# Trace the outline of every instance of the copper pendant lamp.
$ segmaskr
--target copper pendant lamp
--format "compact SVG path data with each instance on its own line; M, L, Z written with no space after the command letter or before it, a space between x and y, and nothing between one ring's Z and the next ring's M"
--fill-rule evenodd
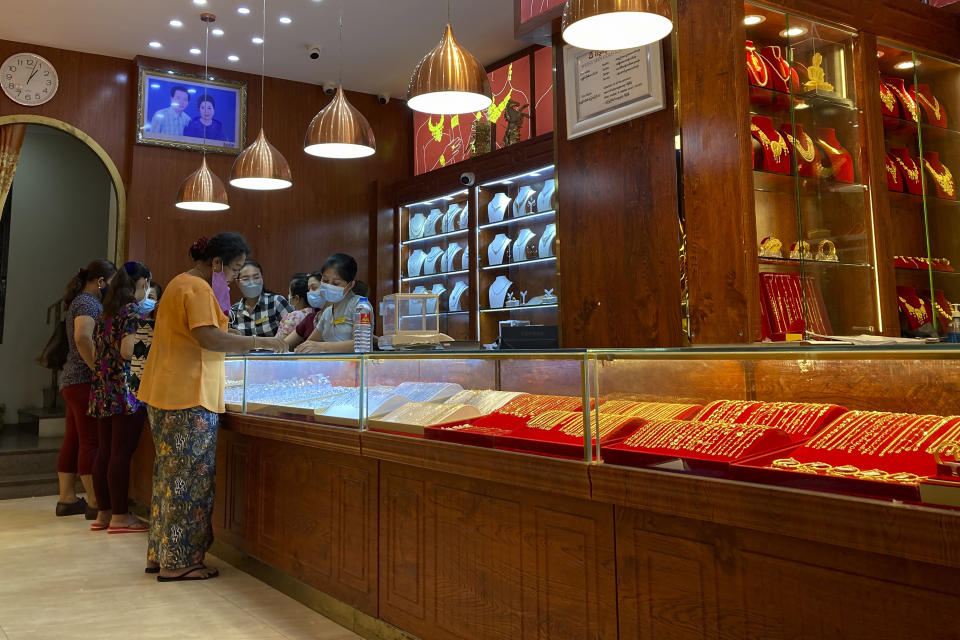
M670 34L673 28L669 0L566 0L562 17L562 37L569 45L588 50L614 50L634 48L658 41Z
M292 177L288 162L280 152L267 141L263 126L265 105L264 94L266 34L266 0L264 0L262 17L263 21L261 49L261 127L255 141L250 145L236 158L231 171L230 184L236 188L252 190L276 190L292 187Z
M320 157L339 159L357 158L369 156L375 153L376 147L375 137L367 119L347 100L342 85L342 41L343 21L342 6L339 19L340 57L340 80L333 100L314 116L308 127L304 141L304 151L308 154Z
M229 205L226 190L223 183L207 166L204 147L200 168L188 176L180 185L175 206L182 209L197 211L221 211L229 209ZM209 25L215 21L215 15L210 13L202 13L201 20L205 25L205 55L204 78L209 78L208 65ZM204 127L204 146L206 142L205 136L206 127Z
M417 111L432 114L451 114L471 113L487 109L492 102L488 76L482 64L456 41L450 23L448 0L448 18L442 39L418 64L411 77L407 95L407 106Z

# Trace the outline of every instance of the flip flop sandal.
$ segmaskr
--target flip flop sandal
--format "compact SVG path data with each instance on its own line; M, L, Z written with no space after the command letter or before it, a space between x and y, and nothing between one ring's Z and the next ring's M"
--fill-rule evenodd
M144 533L148 532L149 526L145 524L134 525L119 527L108 527L107 530L108 534Z
M90 525L90 531L100 531L107 530L109 525L94 521Z
M211 574L192 576L188 575L196 571L201 571L207 569L205 566L191 568L178 576L172 576L168 577L164 576L157 576L157 582L191 581L206 580L214 578L219 575L218 569L213 569Z

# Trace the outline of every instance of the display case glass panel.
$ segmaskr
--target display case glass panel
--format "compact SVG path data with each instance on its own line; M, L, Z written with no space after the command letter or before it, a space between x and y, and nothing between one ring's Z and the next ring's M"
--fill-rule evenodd
M883 257L893 262L896 275L896 294L902 336L945 338L951 319L951 304L960 302L960 275L954 271L960 256L960 237L956 232L960 206L957 177L952 171L960 171L960 65L890 43L880 42L877 53L880 70L879 91L885 139L885 163L893 232L890 256Z
M782 340L803 336L875 334L879 328L879 316L869 190L863 155L863 116L854 79L855 57L858 53L856 33L754 4L745 4L746 58L750 105L750 124L761 307L761 337Z
M505 320L527 321L532 324L557 325L559 314L557 259L557 182L553 166L546 166L519 175L507 176L481 185L478 191L478 240L480 340L486 344L494 341L499 335L499 322Z

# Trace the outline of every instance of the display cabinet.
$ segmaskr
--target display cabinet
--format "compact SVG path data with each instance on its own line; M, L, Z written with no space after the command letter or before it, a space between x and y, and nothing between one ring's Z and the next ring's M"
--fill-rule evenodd
M951 318L951 305L960 301L960 275L954 271L960 256L960 238L956 232L960 206L957 180L951 170L960 170L960 128L956 119L960 113L960 65L882 40L877 49L880 76L878 82L885 144L883 149L892 229L890 254L882 257L895 268L897 305L902 336L945 337Z
M745 6L746 56L750 112L749 132L751 140L762 337L781 340L802 336L876 334L879 325L868 171L863 159L863 118L854 70L858 50L856 33L749 2Z

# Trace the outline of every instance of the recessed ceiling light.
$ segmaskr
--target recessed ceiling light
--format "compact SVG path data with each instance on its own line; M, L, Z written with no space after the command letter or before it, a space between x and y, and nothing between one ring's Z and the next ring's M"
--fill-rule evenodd
M290 17L286 16L280 16L278 19L281 24L288 24L292 23L292 19Z
M236 9L239 14L246 15L250 13L250 9L249 8L244 6L241 6Z
M193 0L194 5L203 6L207 4L207 0Z
M885 52L881 50L879 51L877 51L877 57L880 58L884 56L885 54Z
M903 70L911 69L915 67L915 63L911 60L905 60L894 65L896 69Z
M761 15L747 15L744 19L744 24L748 26L759 24L765 21L765 17Z
M156 49L161 48L162 46L161 42L156 41L153 41L149 42L149 47Z
M232 54L227 56L227 59L232 62L236 62L239 61L239 57L236 55Z
M199 55L202 53L201 49L194 47L189 50L189 53L193 55Z
M808 32L805 27L790 27L790 28L782 30L779 35L782 37L795 37L800 36Z
M261 44L264 42L263 38L262 38L258 36L253 36L251 41L255 44Z
M211 30L211 34L215 36L222 36L225 34L224 33L223 29L219 28L215 28Z
M174 28L181 28L183 25L182 21L181 21L177 19L173 19L169 21L169 25Z

